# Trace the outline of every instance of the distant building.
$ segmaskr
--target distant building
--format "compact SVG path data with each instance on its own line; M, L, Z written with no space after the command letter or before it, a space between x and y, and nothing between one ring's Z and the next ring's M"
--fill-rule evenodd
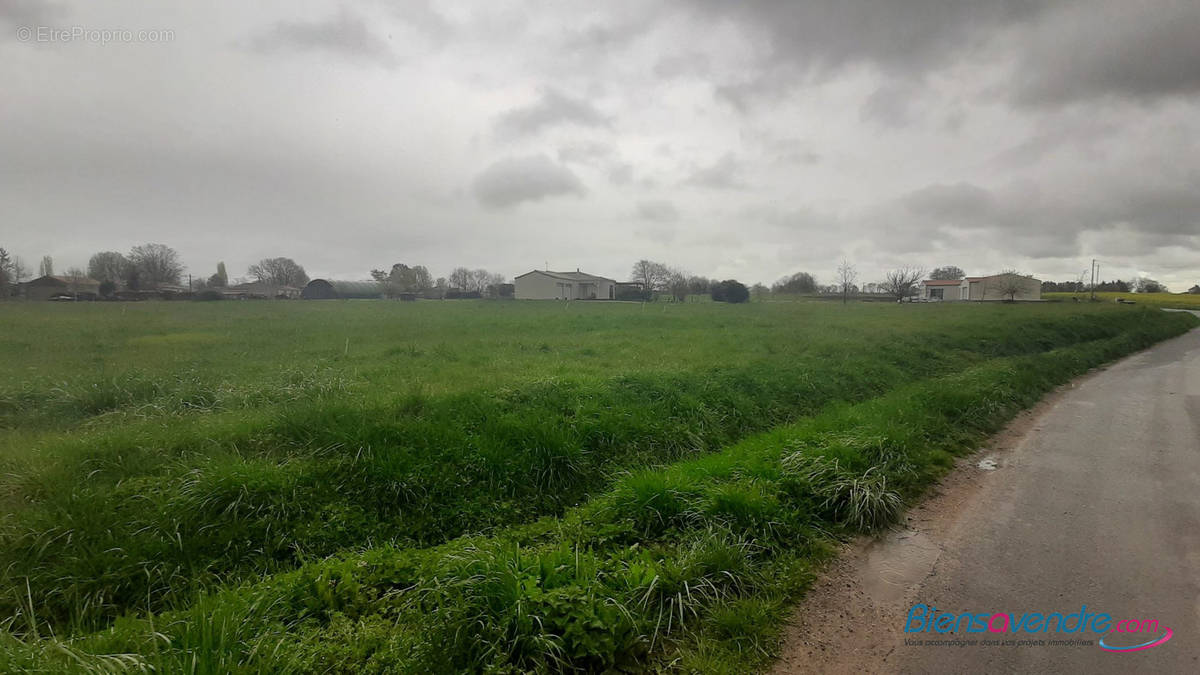
M321 279L312 279L301 292L300 296L304 299L377 299L382 297L382 291L378 282L374 281L340 281Z
M288 286L280 286L260 281L244 283L226 287L214 289L227 299L292 299L301 297L302 289Z
M601 299L610 300L615 298L616 280L580 272L560 272L535 270L515 277L514 292L516 299L555 299L566 300L589 299Z
M85 277L75 277L56 275L46 275L20 284L20 294L28 300L47 300L55 298L66 298L84 300L95 300L99 295L100 281Z
M1028 301L1041 299L1041 281L1033 277L1011 273L1003 273L995 275L980 277L969 277L959 280L926 280L922 282L920 299L930 301L998 301L1005 300Z

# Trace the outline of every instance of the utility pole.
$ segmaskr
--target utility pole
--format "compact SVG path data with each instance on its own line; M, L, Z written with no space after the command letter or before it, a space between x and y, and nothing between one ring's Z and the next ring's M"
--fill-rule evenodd
M1093 302L1095 299L1096 271L1096 260L1092 258L1091 273L1091 291L1090 298Z

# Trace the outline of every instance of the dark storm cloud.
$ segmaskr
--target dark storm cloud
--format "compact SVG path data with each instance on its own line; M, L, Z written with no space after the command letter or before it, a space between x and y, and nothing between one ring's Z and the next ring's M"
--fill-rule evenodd
M586 191L580 179L563 165L556 163L546 156L540 154L500 160L485 168L476 178L473 184L473 192L480 203L486 207L498 209L511 207L526 201L538 201L550 197L568 195L582 195Z
M995 220L1001 212L991 191L974 185L960 182L955 184L942 184L927 186L902 197L901 201L911 214L940 223L954 223L968 226Z
M1033 19L1046 4L1032 0L910 0L902 3L891 0L820 0L805 2L779 2L775 0L748 0L736 3L719 0L700 0L685 6L698 8L703 13L739 22L751 33L751 40L761 40L765 48L760 66L747 76L718 85L716 95L743 111L759 99L770 100L798 84L827 79L853 66L867 65L891 76L913 79L944 66L981 45L1002 28Z
M659 222L673 222L678 220L680 216L679 212L675 205L669 200L656 199L654 200L644 200L637 203L637 213L638 217L647 220Z
M395 65L396 59L386 41L375 35L362 17L343 6L336 14L325 19L316 21L281 21L250 39L250 44L254 49L264 52L272 52L288 50L307 51L326 51L353 59L373 61L388 67Z
M911 0L904 2L889 0L818 0L806 2L780 2L776 0L744 0L738 3L719 0L699 0L695 5L715 14L743 21L759 31L767 39L775 57L795 62L814 74L827 73L845 65L870 63L884 70L917 71L947 60L998 28L1034 16L1043 3L1026 0Z
M542 90L538 101L507 111L496 118L495 125L498 133L503 137L512 138L537 134L547 128L569 124L585 127L607 127L611 121L588 101L569 96L553 87L548 87Z
M685 185L709 189L732 190L744 189L748 186L741 177L742 165L732 153L727 153L713 164L695 169L691 175L684 181Z
M1123 250L1130 256L1140 255L1153 248L1171 245L1188 245L1200 231L1200 194L1194 189L1195 181L1185 174L1171 181L1158 177L1146 180L1115 179L1095 176L1087 183L1089 199L1080 199L1068 189L1047 190L1026 181L993 190L965 182L927 186L899 198L888 223L912 237L925 236L949 237L964 245L984 245L979 233L988 234L986 245L1003 247L1036 258L1078 253L1081 240L1087 233L1120 231Z
M1111 98L1147 101L1161 97L1200 94L1200 3L1193 0L1108 0L1067 4L1033 28L1023 42L1015 78L1017 102L1033 105L1052 105L1092 99Z
M216 259L242 270L253 259L277 254L280 240L311 272L360 274L381 255L447 268L465 262L507 273L528 269L531 241L542 259L578 249L576 237L555 223L574 222L594 233L587 249L597 268L624 269L638 256L655 256L703 274L767 281L801 268L829 277L841 256L851 257L866 280L885 265L954 263L979 274L1005 267L1067 275L1098 252L1124 261L1123 275L1179 269L1200 245L1200 63L1200 2L1175 0L804 0L633 0L473 3L428 0L235 4L219 12L179 0L144 3L71 3L69 15L34 0L0 0L0 26L10 23L176 29L175 42L151 45L20 45L9 27L0 37L0 177L0 209L18 223L0 244L30 259L53 253L64 265L85 263L90 252L161 238L207 275Z

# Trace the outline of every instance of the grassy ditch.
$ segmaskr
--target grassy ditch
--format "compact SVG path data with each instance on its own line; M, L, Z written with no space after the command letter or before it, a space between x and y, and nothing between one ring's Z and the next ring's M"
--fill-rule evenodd
M864 402L835 404L816 415L743 440L711 454L626 473L583 504L535 522L425 548L384 546L337 556L201 598L186 610L119 619L109 630L65 640L37 638L35 618L18 614L0 644L0 658L12 664L52 664L63 669L152 666L166 672L407 672L596 670L652 667L743 672L770 658L785 605L800 593L836 538L886 526L952 465L954 457L969 450L1050 389L1095 366L1187 330L1197 322L1190 315L1147 314L1117 334L1031 354L993 358L958 371L906 384Z
M875 333L842 335L747 363L694 371L540 380L497 389L433 395L397 392L360 400L301 400L249 418L150 419L129 427L66 436L46 445L38 460L5 471L12 508L0 524L0 614L13 617L32 604L45 628L71 632L90 631L125 613L185 606L197 590L294 568L302 560L380 544L418 548L559 513L609 485L617 473L705 454L750 435L814 413L832 402L865 400L912 380L959 371L996 356L1039 353L1060 346L1123 335L1146 324L1181 325L1185 320L1147 311L1028 314L1013 306L1015 317L1001 324L989 312L944 332L936 321L954 314L927 314L923 331L896 335L881 324Z

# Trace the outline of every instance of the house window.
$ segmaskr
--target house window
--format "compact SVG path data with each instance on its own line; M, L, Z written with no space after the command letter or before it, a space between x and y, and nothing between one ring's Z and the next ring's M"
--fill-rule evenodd
M929 290L929 299L943 299L944 288L933 288Z

